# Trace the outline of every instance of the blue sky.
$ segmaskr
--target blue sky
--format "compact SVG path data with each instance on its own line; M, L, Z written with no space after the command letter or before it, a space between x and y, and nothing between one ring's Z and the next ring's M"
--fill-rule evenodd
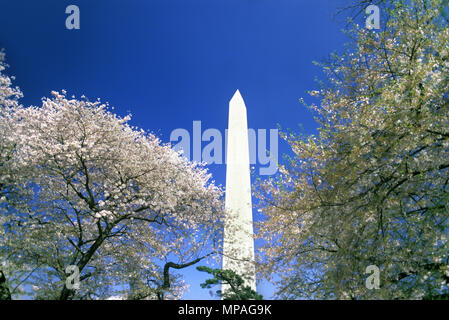
M344 16L332 17L338 8L349 2L344 0L91 0L45 0L39 1L13 0L2 2L0 14L0 48L5 48L9 66L8 74L16 76L16 83L24 92L23 105L39 105L42 96L50 96L50 91L65 89L78 97L83 94L95 101L97 97L115 107L115 112L122 115L133 113L132 124L154 132L165 142L169 142L170 132L177 128L184 128L192 132L192 121L201 120L203 129L216 128L222 131L227 127L228 103L236 89L240 89L247 106L249 128L264 129L276 128L278 124L285 128L297 128L301 123L307 133L313 133L316 127L312 114L298 102L301 97L311 102L305 91L317 88L314 77L323 77L320 68L313 65L312 61L323 61L334 51L342 51L343 45L347 40L341 31ZM184 298L210 299L209 293L198 286L206 276L190 267L184 273L192 288ZM67 30L65 8L73 3L80 8L80 30ZM211 165L210 169L217 183L225 185L225 165ZM272 287L263 283L257 289L267 298L271 296ZM288 146L280 141L280 154L289 152Z

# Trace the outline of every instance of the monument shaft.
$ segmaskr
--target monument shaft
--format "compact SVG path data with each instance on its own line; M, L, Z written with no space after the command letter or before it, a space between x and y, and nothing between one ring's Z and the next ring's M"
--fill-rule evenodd
M229 103L229 113L227 155L226 182L226 191L225 206L226 212L223 251L223 269L229 269L244 277L246 284L256 291L254 256L253 221L252 216L251 185L250 176L250 166L247 119L247 113L244 101L238 89ZM223 293L230 289L225 285L223 285Z

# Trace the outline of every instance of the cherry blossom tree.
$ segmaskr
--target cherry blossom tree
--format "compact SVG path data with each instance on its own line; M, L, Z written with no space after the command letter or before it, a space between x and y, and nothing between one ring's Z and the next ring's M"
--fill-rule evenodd
M4 72L7 66L4 61L5 55L3 51L0 51L0 201L5 201L7 195L11 190L8 188L13 180L14 162L12 161L15 142L13 132L13 122L11 119L16 109L20 107L18 101L22 97L22 93L18 87L13 87L12 84L14 77L7 76Z
M219 244L222 216L221 190L210 181L210 174L199 164L191 163L151 134L130 126L130 116L118 117L99 101L69 99L63 93L53 92L53 98L44 98L41 107L22 108L13 114L16 140L15 158L21 166L35 169L22 185L33 192L33 197L27 200L27 205L10 212L4 224L8 226L6 235L10 259L27 266L27 273L17 279L26 294L39 299L103 299L111 296L153 298L160 296L161 288L157 285L164 277L162 270L165 263L170 262L180 265L203 258L215 250ZM174 277L170 285L163 287L165 299L180 297L184 284ZM70 286L79 280L79 288ZM76 266L68 271L67 266Z
M266 241L261 256L260 272L270 279L279 275L277 296L283 298L398 299L410 298L415 299L445 297L449 296L449 257L448 253L449 207L449 30L447 22L441 14L440 1L418 0L394 6L384 31L371 31L355 26L349 33L355 40L344 55L333 55L330 62L323 65L328 81L311 94L321 99L320 106L312 105L319 127L319 134L311 136L304 136L290 132L283 133L294 154L281 168L278 177L262 181L257 187L261 210L266 218L258 227L258 235ZM369 274L365 274L369 265L377 266L380 270L380 289L370 289L364 284Z
M0 272L1 276L0 285L4 294L0 295L0 300L3 298L10 298L11 293L9 287L12 279L7 276L19 266L10 262L4 252L5 247L8 245L5 237L5 230L6 216L9 208L19 198L19 194L16 182L18 182L24 171L17 163L14 159L14 151L17 143L14 126L15 122L13 120L15 111L21 108L18 101L22 97L22 93L18 87L13 87L12 82L14 78L7 75L4 72L7 66L5 62L5 55L3 51L0 51ZM21 192L22 197L25 195Z

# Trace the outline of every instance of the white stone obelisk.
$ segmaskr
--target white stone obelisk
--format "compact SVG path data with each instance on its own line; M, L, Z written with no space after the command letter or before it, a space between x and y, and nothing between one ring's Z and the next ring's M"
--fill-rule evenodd
M247 113L245 103L238 89L229 103L229 120L228 124L226 182L225 207L226 211L223 248L223 263L222 268L231 270L244 277L246 284L256 291L253 228L251 192L249 146L247 119ZM223 292L229 289L227 285L223 285Z

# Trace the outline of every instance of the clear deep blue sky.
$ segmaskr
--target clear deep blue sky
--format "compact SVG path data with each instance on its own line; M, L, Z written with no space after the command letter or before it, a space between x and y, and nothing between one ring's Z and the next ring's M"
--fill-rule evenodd
M16 76L16 83L24 92L23 105L39 105L41 97L50 95L50 91L65 89L78 97L83 94L93 100L98 97L110 103L121 116L132 112L132 124L157 133L164 142L168 142L172 129L185 128L192 133L192 121L201 119L203 129L214 128L224 131L227 125L228 102L238 87L247 105L249 128L275 129L279 123L284 128L295 128L302 124L306 132L312 133L316 127L312 114L298 102L301 97L311 102L305 91L317 88L314 77L323 77L320 68L313 65L312 60L321 61L334 51L340 51L347 40L341 31L344 15L333 19L333 14L348 1L342 0L96 0L44 0L40 1L22 0L2 0L0 15L0 48L5 48L9 66L8 74ZM192 288L184 298L209 299L208 290L200 289L199 284L206 278L191 266L184 273ZM71 4L80 6L81 30L67 30L65 8ZM217 183L225 185L225 165L211 165L210 169ZM273 288L263 283L258 289L268 299ZM287 145L281 142L279 153L289 152Z

